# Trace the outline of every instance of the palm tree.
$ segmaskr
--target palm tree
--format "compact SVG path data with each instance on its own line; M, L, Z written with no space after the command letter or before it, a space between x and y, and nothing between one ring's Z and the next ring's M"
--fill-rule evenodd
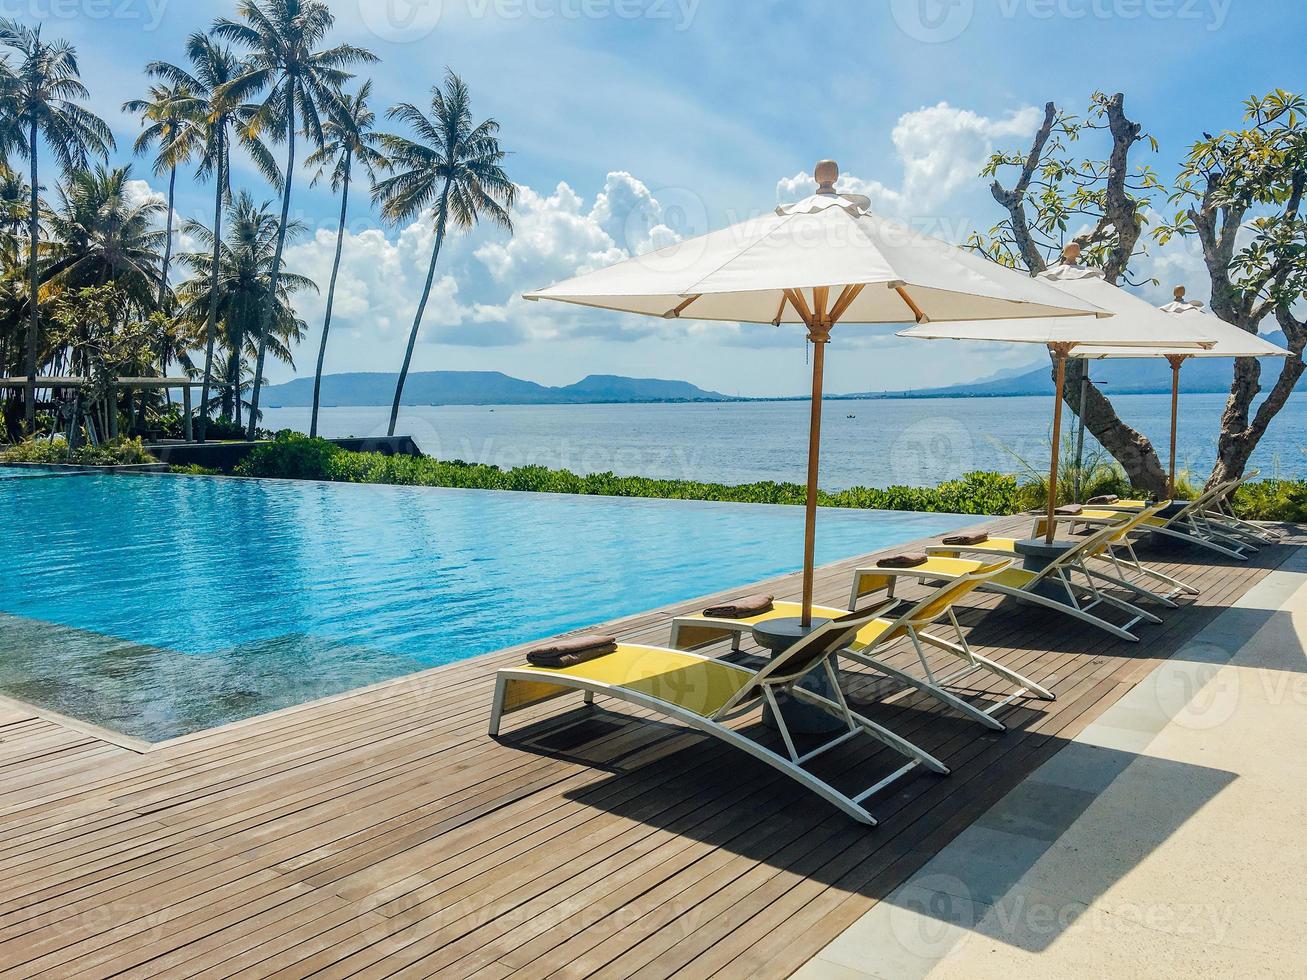
M179 287L183 316L196 320L217 308L227 359L222 371L229 385L240 384L242 359L248 354L257 355L259 339L268 336L266 343L276 357L291 364L291 349L307 327L295 314L292 303L293 293L317 288L311 279L285 272L274 277L276 242L283 237L283 227L271 212L269 201L257 206L247 191L240 191L225 207L228 230L223 239L217 239L212 230L197 222L187 222L185 232L208 247L205 251L183 254L179 259L195 274ZM293 240L303 234L306 226L294 220L285 230L285 236ZM224 409L231 404L227 396L223 396ZM272 324L264 323L272 311ZM211 256L217 255L216 268ZM235 407L239 417L239 400Z
M311 184L316 184L329 169L332 190L341 194L341 202L334 256L326 300L322 332L315 373L310 430L311 438L317 435L321 382L338 270L341 258L352 169L356 160L363 166L370 180L375 183L376 171L386 165L386 158L376 149L380 136L372 131L375 115L367 104L371 91L371 80L363 84L353 97L342 93L339 107L330 111L323 125L323 144L305 160L309 166L318 168Z
M0 46L14 50L20 58L11 68L11 76L5 87L12 128L7 138L29 162L28 268L29 318L27 337L27 394L25 420L29 432L35 427L35 382L37 365L39 303L38 262L39 224L39 171L40 141L44 141L65 174L84 169L92 155L105 159L115 143L108 124L78 103L90 97L81 80L75 49L65 41L43 42L39 26L34 28L13 20L0 20Z
M155 143L159 148L152 168L156 176L168 175L166 235L158 300L159 311L164 312L173 240L173 222L176 178L179 165L186 163L194 145L180 138L188 121L187 112L191 105L188 91L184 88L166 85L150 85L147 99L137 99L124 102L122 111L140 115L143 128L134 144L134 153L143 155ZM165 362L162 366L165 374L167 366Z
M268 129L275 138L287 141L280 221L269 298L276 295L276 279L280 274L295 168L295 139L299 120L316 147L323 143L321 114L339 105L339 89L352 75L344 69L358 62L376 62L376 56L365 49L345 44L323 50L319 46L335 21L326 4L320 0L242 0L236 11L244 23L225 19L215 21L213 34L249 48L251 65L243 75L224 87L225 95L243 102L262 94L264 100L251 125L258 130ZM267 343L266 329L260 336L256 362L248 438L253 438ZM265 329L272 321L271 315L264 322Z
M512 232L509 212L516 198L516 188L499 164L507 156L498 143L499 124L492 118L473 125L468 89L459 76L447 68L443 91L438 85L432 89L431 120L415 106L405 103L392 107L387 116L407 122L418 139L386 134L380 139L395 173L377 184L373 196L382 206L382 216L392 222L407 220L430 207L435 229L434 243L426 279L410 333L392 407L387 434L394 436L403 390L433 280L437 262L449 225L466 231L485 218Z
M146 319L155 307L161 286L161 249L165 247L165 233L156 226L164 205L155 199L134 203L128 199L126 185L131 176L129 167L109 169L100 164L94 171L75 172L62 190L62 205L49 216L49 263L41 280L71 292L88 287L113 285L122 296L124 309Z
M212 175L215 181L213 253L209 267L217 276L218 262L217 248L222 236L223 205L230 199L230 131L235 123L237 138L262 172L276 176L276 166L266 147L248 124L256 111L255 107L233 102L225 93L225 87L246 72L248 64L208 35L198 32L191 35L186 46L189 70L160 60L147 65L148 74L165 80L186 93L180 100L186 123L174 139L172 152L189 157L197 154L200 160L198 175L202 180ZM208 293L211 301L205 332L205 361L200 406L195 435L202 444L206 437L207 410L213 378L213 360L217 334L218 305L221 297L216 281Z

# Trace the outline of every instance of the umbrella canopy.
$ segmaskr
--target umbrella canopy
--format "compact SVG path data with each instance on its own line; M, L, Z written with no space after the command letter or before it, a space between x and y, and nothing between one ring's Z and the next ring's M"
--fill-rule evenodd
M1086 345L1136 348L1174 347L1196 352L1214 345L1216 338L1205 333L1201 328L1210 318L1204 317L1201 323L1167 314L1145 301L1106 281L1100 269L1080 266L1071 261L1054 266L1034 277L1034 281L1044 283L1114 315L1107 319L1082 317L1066 318L1011 319L983 322L956 323L932 322L899 331L898 336L928 339L976 340L1042 344L1050 346L1066 344L1069 351ZM1068 257L1075 254L1075 249L1068 249Z
M814 346L807 479L802 617L804 627L811 623L821 411L825 345L836 322L923 323L933 319L955 320L1074 316L1087 319L1112 315L1086 301L966 251L870 213L868 198L837 193L838 165L824 160L814 170L818 193L796 204L779 206L771 213L525 294L526 299L543 299L660 317L737 322L803 324Z
M1168 478L1168 492L1174 492L1176 469L1176 446L1178 414L1179 377L1184 361L1192 357L1288 357L1291 352L1256 335L1204 312L1202 302L1185 300L1185 287L1176 287L1173 301L1159 308L1164 314L1179 317L1216 341L1210 348L1197 350L1185 348L1147 348L1116 346L1087 346L1074 348L1070 356L1084 359L1151 358L1167 358L1172 370L1170 446Z
M1091 345L1138 349L1157 348L1198 352L1213 347L1217 339L1206 330L1206 317L1201 324L1189 318L1166 313L1106 281L1101 270L1076 265L1080 249L1074 244L1065 249L1063 262L1040 273L1035 278L1114 314L1109 320L1081 317L1034 320L1003 320L980 323L924 323L897 333L901 336L928 339L983 340L1016 343L1038 343L1047 346L1055 364L1055 395L1052 448L1049 476L1046 539L1051 545L1054 537L1058 462L1066 359L1082 346Z
M806 312L789 301L789 294L821 288L866 287L849 296L838 317L845 322L890 323L1061 316L1087 314L1109 316L1093 304L1040 281L871 213L867 197L835 193L836 167L830 172L820 172L818 194L759 217L525 294L529 300L547 299L639 314L735 322L808 324Z

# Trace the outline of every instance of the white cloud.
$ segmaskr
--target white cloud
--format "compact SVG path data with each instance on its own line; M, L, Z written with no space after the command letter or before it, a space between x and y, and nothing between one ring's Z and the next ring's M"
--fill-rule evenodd
M1033 136L1041 120L1041 111L1028 105L995 119L942 102L905 114L898 119L891 136L903 177L898 187L848 174L841 176L838 186L843 191L869 196L873 210L905 220L936 215L954 193L974 182L985 161L1002 140ZM813 177L804 172L777 182L777 196L782 201L794 200L813 192Z

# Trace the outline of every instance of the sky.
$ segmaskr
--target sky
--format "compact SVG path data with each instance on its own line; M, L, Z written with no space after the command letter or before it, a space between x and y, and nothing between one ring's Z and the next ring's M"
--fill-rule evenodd
M430 89L449 66L467 80L475 116L499 120L508 173L519 188L512 235L482 226L447 243L413 360L413 370L496 370L548 384L567 384L593 373L682 379L735 395L791 395L806 392L809 377L802 329L662 321L521 300L521 293L669 241L725 226L812 192L812 165L827 156L842 165L841 188L870 195L873 209L957 244L1002 216L978 171L994 149L1027 149L1048 100L1082 114L1093 91L1125 92L1127 112L1160 142L1156 155L1141 143L1134 155L1169 180L1195 137L1239 125L1243 99L1277 88L1307 90L1307 62L1301 55L1307 8L1301 0L370 0L333 0L334 40L364 45L383 59L359 75L372 78L380 128L392 127L383 111L399 101L428 106ZM114 163L132 163L141 193L160 192L167 183L130 152L138 122L119 107L145 90L144 64L153 58L181 61L185 36L235 12L235 0L0 0L3 16L45 23L45 33L75 43L94 110L111 124L119 144ZM433 242L430 220L386 226L360 183L352 193L325 371L395 371L400 363ZM827 390L840 392L908 388L970 380L1042 361L1040 352L1016 345L929 343L892 337L893 327L849 325L837 329L827 361ZM287 250L287 268L317 280L324 294L297 301L310 329L290 365L270 365L274 382L313 373L340 204L325 181L316 187L299 171L291 211L309 230ZM1163 303L1177 284L1206 299L1201 257L1191 242L1150 253L1137 267L1145 297ZM212 190L183 173L178 178L178 215L210 220ZM262 200L276 195L245 160L236 160L234 180Z

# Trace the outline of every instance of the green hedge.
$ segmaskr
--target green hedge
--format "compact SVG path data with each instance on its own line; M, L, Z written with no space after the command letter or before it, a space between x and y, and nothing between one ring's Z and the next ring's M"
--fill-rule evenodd
M775 504L802 505L806 495L802 485L767 481L740 485L626 476L605 473L583 475L528 465L507 470L495 466L429 458L347 451L324 439L311 439L280 433L276 441L255 449L236 469L237 475L345 482ZM879 488L856 487L840 491L820 491L822 506L983 515L1009 515L1038 506L1044 498L1040 486L1019 483L1015 476L981 471L929 488L898 486ZM1235 507L1240 516L1260 520L1307 521L1307 482L1270 480L1243 486L1236 497ZM1108 492L1095 483L1094 493ZM1129 494L1125 484L1115 490Z
M422 486L798 505L804 503L805 491L802 485L767 481L735 486L716 483L623 476L607 473L581 475L532 465L505 470L496 466L419 457L349 452L323 439L283 438L255 450L235 469L238 475ZM835 492L822 491L820 501L823 506L983 514L1011 513L1015 510L1018 490L1014 476L977 472L932 488L856 488Z

